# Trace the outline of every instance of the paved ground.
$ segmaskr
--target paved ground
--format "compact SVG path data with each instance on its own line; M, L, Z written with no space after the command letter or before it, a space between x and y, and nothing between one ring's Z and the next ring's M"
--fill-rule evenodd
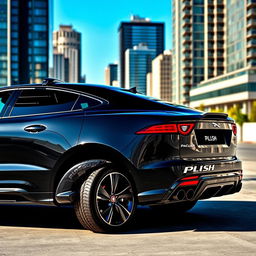
M128 233L112 235L95 234L89 231L81 229L71 208L60 209L44 207L26 207L0 206L0 255L52 255L56 256L85 255L199 255L256 255L256 144L241 144L238 153L243 162L244 174L244 187L239 194L232 195L199 202L193 210L173 220L162 213L157 213L145 208L139 209L136 224Z

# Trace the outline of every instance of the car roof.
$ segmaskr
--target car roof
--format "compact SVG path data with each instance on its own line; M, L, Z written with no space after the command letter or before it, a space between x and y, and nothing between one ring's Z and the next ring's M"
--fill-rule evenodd
M107 106L105 104L105 108L123 109L138 110L150 110L173 111L179 109L180 111L187 112L192 112L196 113L201 112L183 106L179 106L171 103L164 102L160 100L137 93L135 88L128 89L117 87L105 85L92 84L80 83L64 83L60 81L46 84L22 84L9 86L0 88L0 91L4 89L15 89L30 87L38 87L67 89L78 92L90 94L90 95L99 97L111 103L111 104Z
M0 87L0 90L13 88L28 87L43 87L41 86L49 87L53 86L66 88L75 89L73 88L79 89L82 91L84 91L85 87L104 88L104 89L115 90L127 90L122 88L106 85L91 84L83 83L70 83L58 82L54 82L56 83L45 84L47 85L41 84L35 84L37 83L29 84L15 84L10 86L6 86ZM129 91L128 89L127 91Z

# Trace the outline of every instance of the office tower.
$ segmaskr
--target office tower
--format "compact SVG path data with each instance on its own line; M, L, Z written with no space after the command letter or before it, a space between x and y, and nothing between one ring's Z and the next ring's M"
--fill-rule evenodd
M76 83L82 81L81 72L81 34L72 28L72 26L66 25L60 25L59 30L53 33L53 47L54 61L53 65L55 78L57 78L66 82Z
M118 65L116 64L109 64L105 69L105 84L108 85L112 85L112 87L115 83L115 86L118 79Z
M146 77L147 91L147 95L150 96L152 95L152 72L148 72L150 73L147 73Z
M125 88L128 89L134 87L136 87L138 92L139 92L146 95L147 93L147 73L152 71L151 70L151 63L155 55L156 50L152 49L149 49L147 45L141 43L137 46L134 46L133 49L127 49L125 53L125 73L126 81Z
M80 79L80 83L86 83L86 75L84 75L86 74L82 75Z
M225 70L224 57L225 59L224 31L225 13L226 9L224 8L226 5L225 0L172 0L173 12L173 67L173 102L190 105L190 89L198 86L201 81L223 74Z
M49 29L49 15L51 0L5 0L0 2L0 85L3 86L10 85L16 83L40 83L44 78L48 76Z
M252 104L256 99L256 44L256 22L255 18L256 8L256 0L247 0L243 1L239 0L225 0L221 1L211 1L213 11L212 11L206 15L208 23L212 16L212 12L220 11L219 8L224 8L222 16L224 21L221 23L218 22L218 15L214 20L214 31L222 24L224 24L224 50L221 48L224 54L223 68L224 72L218 72L218 67L213 77L205 76L204 80L199 83L195 88L191 90L190 97L190 104L193 108L204 104L206 110L216 109L215 108L226 111L235 104L240 106L243 112L249 114L251 113ZM213 65L215 68L222 59L217 57L222 54L219 50L218 40L213 46L218 49L215 53L216 59L214 59ZM218 34L213 36L218 36Z
M53 77L58 79L62 81L69 81L69 59L64 57L64 54L60 54L56 53L54 54L53 55L53 61L54 65L53 70Z
M138 16L131 16L131 22L122 22L119 27L118 32L119 30L119 55L120 59L119 63L120 67L120 87L124 87L127 82L125 75L125 65L126 67L125 58L125 53L127 49L133 49L133 47L141 43L147 44L148 48L155 50L155 57L164 51L164 23L156 22L152 22L146 18L142 18Z
M172 53L170 50L166 50L163 54L161 54L154 59L153 58L152 65L152 72L148 74L147 80L148 95L154 97L161 99L165 101L172 101Z

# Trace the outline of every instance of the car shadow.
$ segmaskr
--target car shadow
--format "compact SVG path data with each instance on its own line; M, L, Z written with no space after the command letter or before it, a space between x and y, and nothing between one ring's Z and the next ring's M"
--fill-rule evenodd
M144 211L138 211L136 221L135 228L128 233L146 233L169 232L186 231L193 230L194 232L211 231L231 231L235 232L256 231L256 201L217 201L209 200L207 201L199 201L193 209L183 214L176 215L171 215L166 212L148 209L145 208Z
M210 200L206 201L201 201L189 212L175 216L159 210L153 210L148 207L138 207L137 214L134 223L127 232L121 234L135 234L168 232L187 231L192 230L196 232L207 231L232 231L236 232L247 231L256 231L256 202L252 201L217 201ZM1 215L0 222L0 226L34 227L39 228L70 229L82 229L76 218L73 208L69 207L58 208L54 207L32 206L20 206L0 205L0 211Z

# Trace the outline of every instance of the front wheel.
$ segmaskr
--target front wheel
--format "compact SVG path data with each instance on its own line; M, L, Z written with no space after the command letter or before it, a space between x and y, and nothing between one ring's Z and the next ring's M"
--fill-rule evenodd
M85 180L80 189L80 198L76 201L75 206L76 214L81 224L87 229L89 229L95 232L117 232L127 226L131 221L133 219L136 207L135 193L130 178L126 174L114 169L107 169L103 168L95 171Z

